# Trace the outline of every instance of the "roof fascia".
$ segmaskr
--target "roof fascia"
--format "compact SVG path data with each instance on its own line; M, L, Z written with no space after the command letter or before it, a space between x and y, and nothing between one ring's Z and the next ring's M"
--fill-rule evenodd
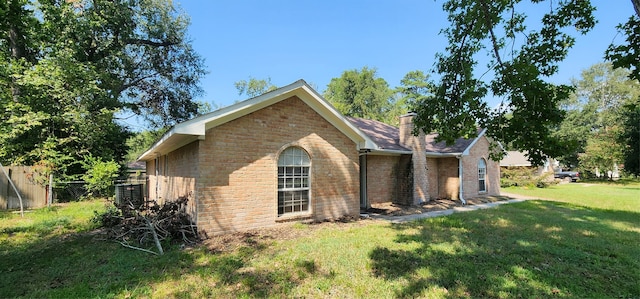
M154 154L160 150L170 150L170 147L163 147L163 144L186 135L198 136L198 139L203 139L207 130L269 106L285 99L296 96L302 100L315 111L357 144L357 150L364 149L379 149L378 145L367 135L349 121L303 80L299 80L293 83L257 97L252 98L181 123L177 124L160 138L152 147L139 157L139 160L148 160L152 158Z
M486 129L486 128L482 130L478 135L464 151L463 151L462 155L466 156L470 154L470 151L472 147L476 144L481 137L485 135Z

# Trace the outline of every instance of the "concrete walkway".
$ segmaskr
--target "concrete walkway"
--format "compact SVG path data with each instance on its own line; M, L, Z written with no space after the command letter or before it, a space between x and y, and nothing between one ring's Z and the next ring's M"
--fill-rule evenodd
M371 219L379 219L386 220L392 223L401 223L426 218L430 218L449 215L455 213L472 211L476 210L492 208L500 205L521 202L528 200L534 199L534 198L513 194L505 193L501 193L501 196L505 196L512 199L474 205L468 205L460 207L455 207L451 209L428 212L419 214L415 214L398 216L391 216L375 214L370 214Z

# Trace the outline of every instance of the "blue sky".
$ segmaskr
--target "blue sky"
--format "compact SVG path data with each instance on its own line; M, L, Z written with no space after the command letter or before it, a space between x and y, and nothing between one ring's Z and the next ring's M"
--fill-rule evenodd
M377 68L379 77L384 78L391 87L396 87L407 72L419 69L427 72L432 68L435 53L444 51L446 44L439 31L448 25L441 7L443 0L432 0L366 1L362 0L334 1L277 0L199 1L176 1L191 18L189 33L196 51L205 58L205 64L209 73L201 83L206 93L200 100L222 108L244 98L238 95L233 83L251 77L259 79L271 78L273 84L283 86L302 78L322 93L332 78L339 77L344 70L359 69L365 66ZM556 83L569 83L571 78L579 77L580 71L603 60L604 49L613 41L620 43L624 38L618 34L614 26L627 20L634 13L630 0L593 0L599 22L594 30L586 36L579 36L567 59L560 67L560 72L551 79ZM549 9L546 1L540 8Z

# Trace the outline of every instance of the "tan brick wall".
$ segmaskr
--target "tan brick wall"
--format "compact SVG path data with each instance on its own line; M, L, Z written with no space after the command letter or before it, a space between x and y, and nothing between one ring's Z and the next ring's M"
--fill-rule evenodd
M337 218L347 215L357 215L359 211L359 174L358 155L356 144L330 124L298 98L294 97L280 102L207 131L205 139L200 144L199 156L200 178L197 183L198 207L198 228L214 234L226 231L236 231L276 225L282 219L277 216L277 161L279 152L292 145L298 146L307 151L311 159L311 211L303 218L317 220Z
M500 172L499 163L490 159L489 158L489 143L486 137L482 136L471 149L468 156L463 156L463 168L464 172L463 177L463 196L466 198L470 198L485 195L500 195L500 183L499 185ZM478 189L478 162L480 158L484 158L487 165L486 184L487 192L480 193Z
M439 171L438 174L438 198L449 199L453 199L457 201L459 193L459 162L457 158L437 158Z
M156 177L156 160L147 161L148 185L148 189L149 199L156 200L160 203L167 201L173 201L182 196L190 196L188 206L188 210L195 219L196 215L195 183L198 172L198 165L197 161L198 153L198 140L182 147L168 154L158 157L158 174ZM156 189L156 181L160 182Z
M424 133L421 129L417 137L412 134L414 129L413 120L416 114L414 113L410 113L405 115L400 116L399 139L401 145L412 150L413 196L412 204L416 205L429 200L432 197L430 192L435 187L431 186L435 181L430 180L425 149L426 147L426 142Z
M397 181L398 183L398 169L400 156L367 155L367 198L370 204L396 201L398 190Z

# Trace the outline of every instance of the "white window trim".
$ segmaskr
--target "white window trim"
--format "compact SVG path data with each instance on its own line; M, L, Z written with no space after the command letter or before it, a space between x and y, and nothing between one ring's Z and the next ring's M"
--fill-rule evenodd
M486 177L487 173L487 164L486 159L482 158L481 157L479 161L478 159L478 166L477 164L478 172L478 191L480 194L487 193L487 181ZM480 165L481 161L484 165L485 166L481 168ZM480 173L481 169L483 169L483 173ZM484 187L484 189L480 189L480 186ZM481 180L483 182L482 186L480 183ZM483 176L482 177L482 178L479 177Z
M312 213L312 192L311 188L312 184L311 165L312 167L311 157L305 149L296 145L287 145L279 154L276 162L277 166L276 170L277 178L276 185L277 183L276 204L276 213L279 220L291 220L301 218L308 218ZM303 211L287 212L280 214L279 210L280 206L280 191L307 191L307 210ZM307 173L306 177L307 181L307 187L302 187L280 188L279 186L280 174L279 167L307 167ZM281 164L281 159L286 151L293 148L297 149L305 154L308 161L308 165L288 164ZM301 175L300 179L304 179L305 177Z

